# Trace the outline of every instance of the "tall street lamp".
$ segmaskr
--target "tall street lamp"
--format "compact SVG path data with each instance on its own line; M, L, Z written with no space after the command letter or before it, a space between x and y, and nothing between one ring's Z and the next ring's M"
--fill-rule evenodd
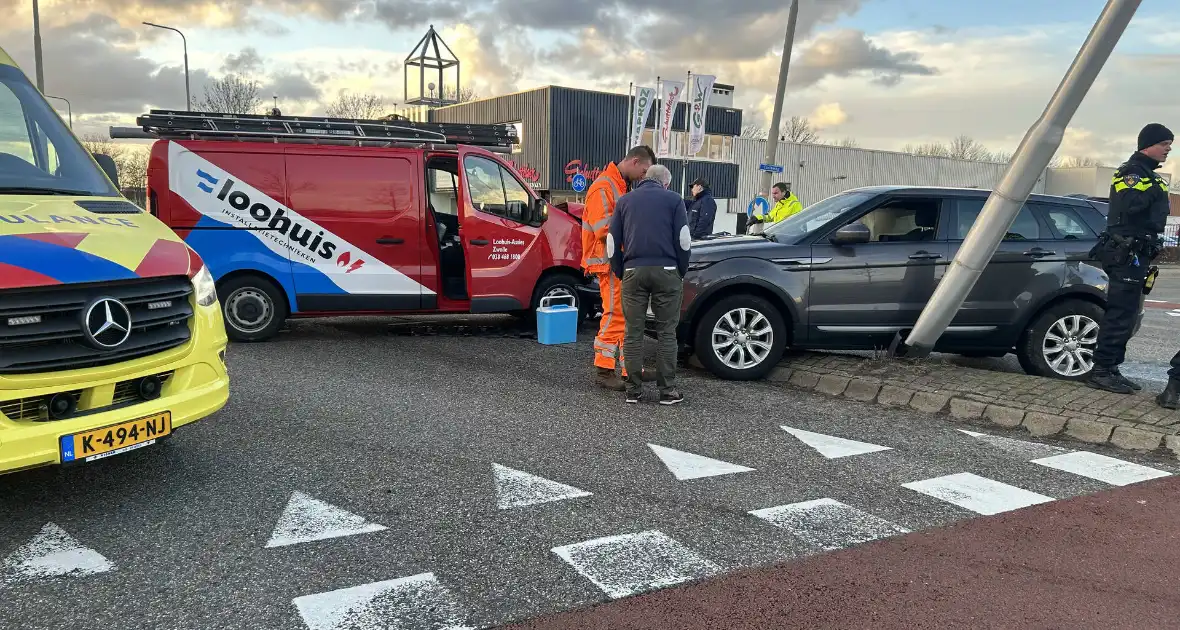
M179 30L175 28L152 23L144 21L143 24L149 26L172 31L177 33L181 36L184 49L184 62L186 90L186 105L187 111L192 111L189 77L189 73L187 49L187 41L183 33Z
M42 50L39 15L39 4L38 0L33 0L32 5L34 38L35 70L37 87L40 92L44 93L44 78L42 64Z

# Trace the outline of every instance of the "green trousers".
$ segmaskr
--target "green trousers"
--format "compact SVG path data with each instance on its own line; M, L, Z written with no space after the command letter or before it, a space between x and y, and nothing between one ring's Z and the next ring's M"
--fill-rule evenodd
M643 349L648 307L650 303L654 319L658 342L657 382L661 394L674 392L677 366L677 343L676 332L679 322L682 303L683 281L677 270L660 267L639 267L625 270L622 280L622 301L625 324L624 347L625 366L628 374L627 383L628 392L639 392L642 388L642 375Z

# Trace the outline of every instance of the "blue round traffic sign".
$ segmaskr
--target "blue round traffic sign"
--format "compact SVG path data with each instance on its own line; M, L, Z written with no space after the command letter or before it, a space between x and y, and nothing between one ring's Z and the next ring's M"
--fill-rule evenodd
M764 196L756 196L749 204L747 210L748 217L763 217L767 215L770 209L770 203Z
M587 178L582 173L576 173L571 180L571 185L573 190L578 193L584 192L588 186Z

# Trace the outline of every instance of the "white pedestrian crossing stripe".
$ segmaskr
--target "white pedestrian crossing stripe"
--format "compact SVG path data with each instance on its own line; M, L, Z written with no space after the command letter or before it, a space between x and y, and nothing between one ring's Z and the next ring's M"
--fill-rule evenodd
M1086 451L1080 451L1033 460L1032 463L1082 476L1117 486L1123 486L1158 478L1170 476L1171 473L1149 467Z
M310 496L300 491L295 491L292 495L277 523L265 548L272 548L339 537L370 533L385 530L385 526L370 522L358 515Z
M498 509L502 510L582 497L591 496L591 492L497 464L492 464L496 485Z
M882 446L793 428L786 426L781 426L783 430L791 434L818 452L826 458L833 459L888 450L892 450L891 447Z
M100 553L85 546L53 522L46 524L31 540L14 551L0 565L0 584L25 583L55 577L78 577L94 575L114 570L116 566Z
M721 567L659 531L652 530L642 532L601 538L555 548L551 550L611 598L616 599L720 574Z
M767 521L814 546L827 550L835 550L849 547L879 539L909 532L909 530L879 517L830 498L814 500L751 511L751 515Z
M648 445L678 480L686 480L754 471L755 469L699 455L648 443Z
M959 473L925 480L903 484L904 487L971 511L986 515L993 515L1055 500L1054 498L970 473Z
M473 626L464 625L465 617L460 606L449 590L442 586L432 572L295 598L292 602L309 630L349 630L365 628L423 628L453 630L473 630Z

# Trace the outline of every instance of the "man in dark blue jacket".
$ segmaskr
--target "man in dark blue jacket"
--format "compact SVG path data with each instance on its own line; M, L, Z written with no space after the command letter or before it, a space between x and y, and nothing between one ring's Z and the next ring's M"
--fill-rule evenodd
M676 334L682 302L683 278L688 268L691 238L684 201L678 194L667 190L672 176L666 167L655 163L648 170L646 176L632 191L619 198L609 229L606 246L612 272L622 279L622 299L625 324L624 347L625 367L628 373L626 403L638 403L642 392L642 368L644 336L649 303L655 320L658 343L657 383L660 390L660 404L671 405L684 401L675 384L677 345Z
M693 200L688 210L688 222L692 239L699 240L713 233L713 228L717 205L707 180L698 177L693 183L691 188L693 196Z

